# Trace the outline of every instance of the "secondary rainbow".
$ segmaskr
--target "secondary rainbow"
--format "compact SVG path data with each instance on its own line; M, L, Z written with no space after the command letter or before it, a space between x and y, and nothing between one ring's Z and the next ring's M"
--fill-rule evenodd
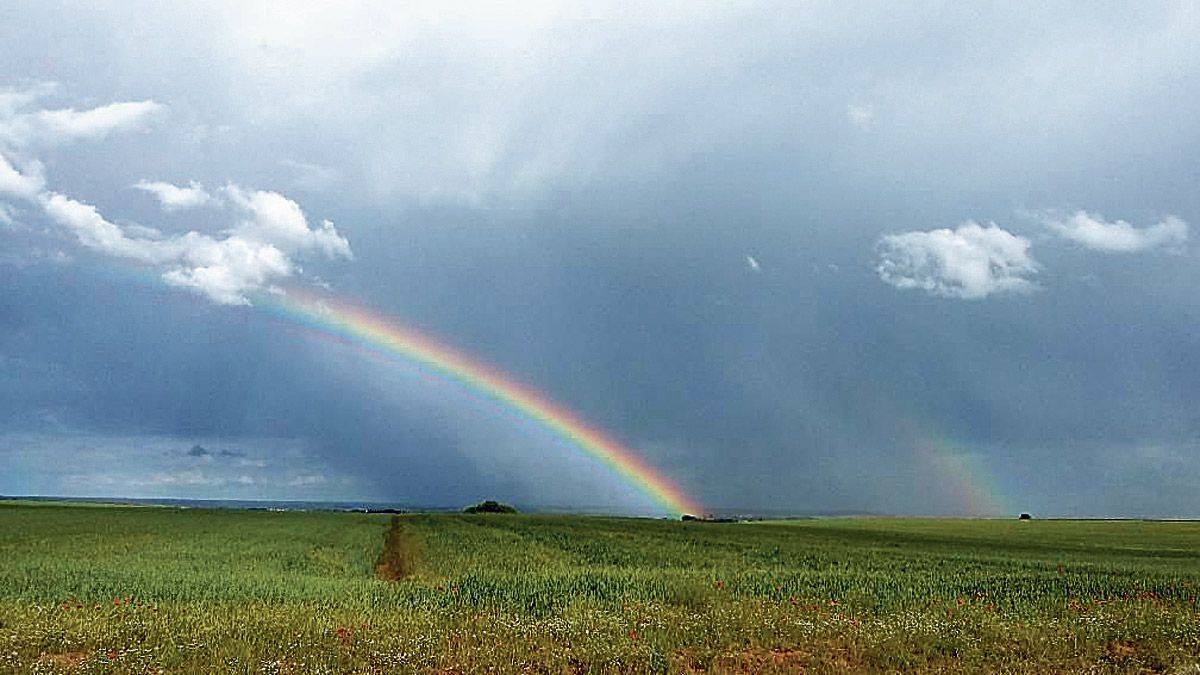
M952 434L944 431L927 412L919 410L909 398L881 396L874 390L867 390L862 403L873 419L880 420L890 428L897 452L909 453L927 473L921 478L934 477L937 494L946 499L942 508L958 515L996 517L1013 513L1011 506L1015 500L1006 493L989 465L987 455L954 438Z
M290 288L286 294L263 295L255 298L255 306L279 318L393 358L402 359L496 402L539 424L575 448L593 457L622 479L650 498L663 511L673 515L702 513L701 508L668 479L637 456L635 452L605 435L579 418L576 414L499 371L410 328L401 326L378 315L335 299L316 297Z
M938 475L945 490L959 501L968 516L999 516L1011 513L1008 501L991 474L978 456L967 451L959 444L954 442L948 435L927 431L927 433L914 437L913 443L915 451Z

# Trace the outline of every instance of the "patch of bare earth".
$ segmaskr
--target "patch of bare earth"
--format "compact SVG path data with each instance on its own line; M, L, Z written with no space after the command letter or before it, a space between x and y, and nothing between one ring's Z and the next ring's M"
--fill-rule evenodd
M416 572L416 547L411 537L405 532L403 521L400 516L393 516L390 527L385 535L384 544L375 564L376 575L381 579L388 581L398 581Z
M806 650L795 648L776 648L772 649L756 649L721 655L707 663L686 651L677 653L672 662L672 671L691 674L706 673L717 673L727 675L750 673L773 673L777 674L839 671L852 672L863 670L862 664L855 664L842 653L826 653L818 655Z

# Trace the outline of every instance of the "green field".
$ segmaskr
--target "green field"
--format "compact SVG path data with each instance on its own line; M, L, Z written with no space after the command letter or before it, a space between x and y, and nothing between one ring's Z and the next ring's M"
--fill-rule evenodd
M559 516L382 515L9 504L0 506L0 672L269 672L824 672L829 671L1200 672L1200 523L866 519L825 519L729 524ZM376 572L387 541L387 560L399 581L380 580Z

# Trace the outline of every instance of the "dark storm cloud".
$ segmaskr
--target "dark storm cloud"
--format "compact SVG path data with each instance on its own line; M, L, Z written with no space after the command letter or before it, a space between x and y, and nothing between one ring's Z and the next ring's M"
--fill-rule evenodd
M282 22L234 4L195 16L134 5L92 11L29 5L0 26L0 72L14 73L13 88L60 82L46 105L88 108L119 100L155 100L168 111L160 124L100 142L38 151L58 189L88 201L116 223L218 234L231 224L188 209L164 214L139 181L218 186L230 181L279 191L337 222L356 255L352 264L313 260L303 270L340 295L408 321L518 377L640 451L707 505L801 511L965 512L923 449L937 444L979 459L977 480L1007 494L1012 507L1074 515L1198 515L1185 486L1200 464L1188 449L1198 435L1197 260L1172 217L1193 227L1200 221L1196 173L1200 125L1187 102L1200 97L1197 9L1188 4L1109 5L1084 14L1074 5L923 3L897 13L882 5L743 4L727 7L690 4L539 12L517 19L482 9L434 21L409 8L367 15L328 6ZM109 258L81 249L30 208L6 202L0 225L0 421L9 433L171 438L179 461L227 466L274 456L242 439L295 439L311 451L279 485L328 471L347 477L346 495L452 505L499 495L518 502L603 501L610 484L573 461L570 451L447 385L362 356L245 309L226 308L114 273ZM157 490L253 490L237 473L201 475L163 466ZM962 230L970 220L1028 243L1029 264ZM248 448L246 456L201 463L181 452L200 438L205 448ZM881 239L905 254L881 280ZM67 444L37 445L52 456L69 456ZM26 483L43 480L26 461Z

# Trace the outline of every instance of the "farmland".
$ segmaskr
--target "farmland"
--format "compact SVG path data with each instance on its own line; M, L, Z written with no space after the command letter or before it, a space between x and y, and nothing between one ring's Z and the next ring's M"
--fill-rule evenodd
M1200 523L879 519L824 519L728 524L565 516L323 513L0 504L0 672L403 672L708 672L973 671L1190 672L1200 661Z

